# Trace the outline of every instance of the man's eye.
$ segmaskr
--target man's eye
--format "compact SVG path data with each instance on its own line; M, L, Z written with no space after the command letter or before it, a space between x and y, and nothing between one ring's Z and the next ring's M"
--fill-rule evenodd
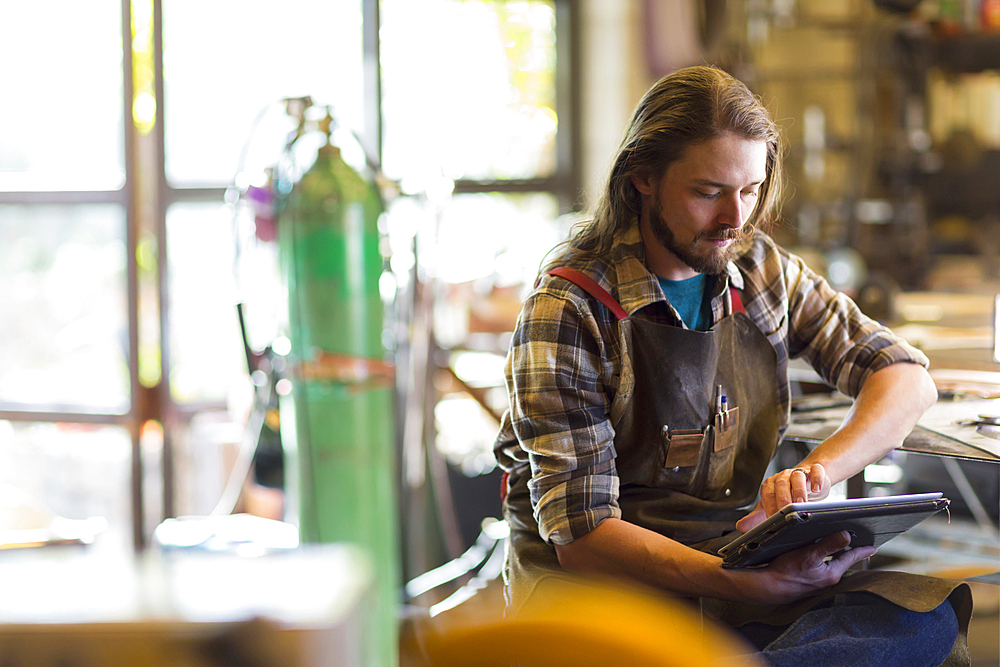
M714 199L718 197L720 193L718 191L712 192L699 191L700 196L706 199Z

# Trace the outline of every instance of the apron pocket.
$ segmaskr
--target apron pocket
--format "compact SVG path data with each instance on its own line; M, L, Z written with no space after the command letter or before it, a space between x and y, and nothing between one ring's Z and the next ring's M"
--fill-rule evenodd
M697 429L679 429L669 433L668 447L664 467L671 468L695 466L699 463L702 446L705 436L703 432Z
M727 485L731 484L737 452L740 451L739 445L739 406L729 409L727 414L717 414L714 420L715 428L711 429L714 436L712 451L708 458L708 470L705 480L707 497L719 500L729 497L731 491Z
M716 452L730 448L739 443L739 410L738 406L728 410L726 413L720 413L716 414L714 422L715 427L714 450Z

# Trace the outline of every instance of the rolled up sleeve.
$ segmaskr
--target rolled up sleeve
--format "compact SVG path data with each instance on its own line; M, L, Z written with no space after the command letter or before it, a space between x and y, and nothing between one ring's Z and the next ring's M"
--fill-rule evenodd
M856 397L870 374L894 363L907 362L928 365L926 356L887 328L864 315L852 300L835 290L824 280L810 270L797 258L793 257L787 273L792 301L791 351L805 356L826 382L846 395Z
M507 364L511 424L521 448L526 452L531 471L528 486L535 518L542 538L550 543L565 544L586 534L606 518L621 516L618 501L619 482L615 466L614 432L609 419L609 382L612 376L602 336L593 317L566 298L544 292L531 296L526 302L513 338Z

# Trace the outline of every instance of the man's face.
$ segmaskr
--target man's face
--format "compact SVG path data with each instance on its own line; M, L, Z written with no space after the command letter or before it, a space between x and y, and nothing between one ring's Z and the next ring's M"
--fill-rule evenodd
M672 163L658 183L650 180L644 182L645 187L635 180L636 186L644 195L642 224L651 268L662 277L676 280L692 277L698 273L720 274L736 253L735 245L741 229L755 208L759 189L766 176L767 146L765 142L745 139L728 133L702 143L689 146L677 161Z

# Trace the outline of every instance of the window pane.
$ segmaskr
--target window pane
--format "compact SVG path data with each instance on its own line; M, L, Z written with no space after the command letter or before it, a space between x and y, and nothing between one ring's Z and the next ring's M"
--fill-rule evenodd
M165 157L167 178L175 186L224 185L233 181L244 145L250 139L255 117L262 115L247 154L248 169L261 170L276 160L290 127L280 100L285 97L311 96L316 104L332 104L337 122L358 132L363 128L362 31L360 0L213 0L163 0Z
M247 373L236 308L237 295L233 272L234 248L232 217L225 204L185 203L172 205L167 212L167 235L169 266L170 381L173 398L179 402L222 401L226 399L231 387Z
M506 195L481 193L456 195L442 212L433 249L428 250L427 261L435 265L435 273L445 282L460 283L487 277L498 285L533 284L543 255L564 237L561 222L557 221L558 203L555 197L546 193Z
M122 65L121 4L119 0L54 0L45 2L4 2L0 11L0 92L0 128L0 191L119 189L124 183L122 128Z
M555 9L553 1L451 0L382 0L381 63L383 72L384 166L391 178L431 178L441 173L452 179L489 179L547 177L555 171L556 91Z
M0 311L4 314L0 322L0 400L29 404L79 406L101 411L127 412L129 390L124 209L117 205L33 206L0 205Z
M0 420L0 496L6 507L27 507L42 514L32 514L32 521L39 522L52 515L75 520L102 517L107 521L107 530L98 536L99 543L123 547L131 541L131 504L130 500L131 440L126 430L120 427L77 424L31 423L15 423Z
M444 347L464 346L472 334L512 331L525 289L534 283L541 262L546 253L566 236L567 221L558 217L558 202L554 196L544 193L509 195L485 194L456 195L441 213L432 238L420 238L420 262L428 274L436 277L441 291L435 300L435 335Z

